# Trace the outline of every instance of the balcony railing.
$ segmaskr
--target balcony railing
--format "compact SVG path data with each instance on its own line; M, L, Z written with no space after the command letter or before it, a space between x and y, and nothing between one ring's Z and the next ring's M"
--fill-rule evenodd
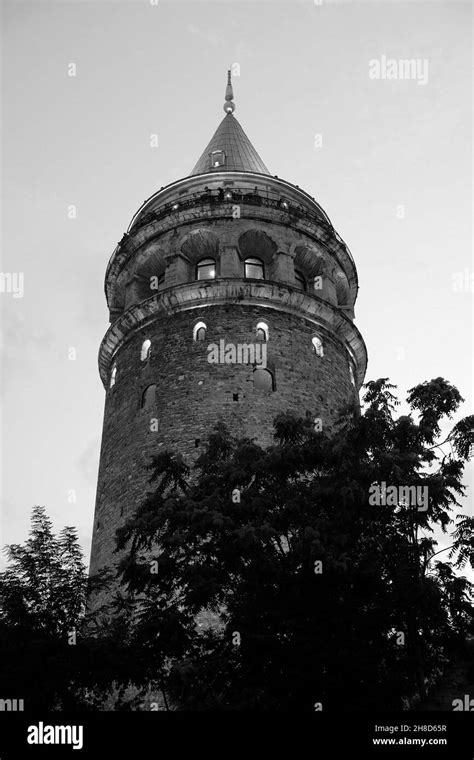
M153 221L158 221L170 215L174 214L203 205L218 206L230 206L236 204L257 207L269 208L279 212L289 219L301 219L318 224L334 236L345 251L353 265L355 263L349 250L330 223L320 214L304 206L271 191L261 192L249 191L249 188L234 188L206 189L197 192L183 195L139 217L130 230L132 234Z

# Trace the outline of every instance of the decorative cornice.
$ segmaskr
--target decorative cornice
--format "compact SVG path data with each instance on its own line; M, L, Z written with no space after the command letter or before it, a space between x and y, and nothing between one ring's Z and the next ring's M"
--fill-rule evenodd
M120 347L130 339L132 334L153 322L157 315L170 315L191 309L229 303L273 308L281 312L294 314L328 330L343 342L356 363L356 380L358 389L362 385L367 365L367 352L363 338L353 323L341 310L315 295L311 295L277 282L269 281L251 281L234 278L204 281L196 281L167 289L140 303L131 307L113 323L105 335L99 350L99 371L104 387L108 386L112 362Z
M135 222L115 250L108 264L105 280L105 290L108 304L112 303L112 295L114 284L122 269L141 246L173 229L185 228L190 225L201 224L212 220L231 221L233 201L211 202L202 199L202 183L199 183L200 190L195 187L189 187L189 194L178 196L179 207L173 211L173 197L162 198L162 202L147 213L140 214L140 225L136 214ZM291 187L291 195L286 194L290 204L287 210L278 205L279 193L270 198L263 193L260 199L261 203L257 205L241 200L241 219L271 223L291 228L307 236L326 248L335 259L346 275L355 301L358 287L357 271L352 257L346 245L329 222L316 211L317 203L305 201L303 206L296 205L297 200L301 202L301 195L307 195ZM232 174L244 185L253 185L254 181L249 182L248 177L244 178L242 173L235 172L221 178L224 183ZM269 177L264 182L285 184L280 180ZM211 175L214 181L217 175Z

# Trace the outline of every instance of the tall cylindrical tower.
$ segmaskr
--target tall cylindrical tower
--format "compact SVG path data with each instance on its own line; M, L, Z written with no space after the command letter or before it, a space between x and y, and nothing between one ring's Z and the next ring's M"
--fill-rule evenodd
M99 366L106 397L91 557L91 572L114 563L115 531L134 510L147 491L149 472L146 468L152 454L167 449L179 451L191 462L216 422L222 419L233 433L253 437L263 444L272 442L273 420L278 412L291 410L321 420L323 426L330 426L341 406L356 398L365 373L367 357L363 339L353 323L358 284L354 259L319 204L299 187L270 174L234 116L233 92L229 74L224 107L226 114L190 175L159 190L139 209L112 256L106 271L105 288L111 323L99 350Z

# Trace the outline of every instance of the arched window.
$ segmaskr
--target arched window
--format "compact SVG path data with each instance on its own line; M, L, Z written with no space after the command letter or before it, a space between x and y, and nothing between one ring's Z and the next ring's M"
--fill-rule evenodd
M295 270L294 274L295 276L295 283L296 287L304 291L306 291L306 281L303 275L299 270Z
M151 342L148 338L142 343L140 358L142 362L147 360L149 358L151 350Z
M267 369L258 369L258 368L253 371L253 376L254 386L257 390L270 391L274 391L274 378L272 373Z
M152 384L145 388L142 394L141 404L141 408L150 408L156 404L156 384Z
M216 273L215 260L210 258L206 258L199 261L196 266L196 279L199 280L211 279L215 279Z
M317 356L322 357L324 356L323 345L321 339L317 336L313 336L312 340L313 348L313 349Z
M264 265L262 260L258 258L247 258L244 263L245 267L245 278L260 279L264 279Z
M268 340L269 329L267 324L264 322L259 322L256 327L256 340L258 341L267 342Z
M201 341L205 340L206 336L207 327L204 322L200 321L194 326L193 331L193 341Z
M117 366L114 364L112 369L110 379L110 383L109 387L111 388L115 385L116 381L117 371Z

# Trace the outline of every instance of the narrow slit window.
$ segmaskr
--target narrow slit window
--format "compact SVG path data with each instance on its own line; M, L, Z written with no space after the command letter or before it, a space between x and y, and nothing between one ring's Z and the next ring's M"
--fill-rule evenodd
M267 323L263 322L259 322L256 327L256 341L266 342L268 341L269 329Z
M142 343L140 358L142 362L146 361L150 357L151 349L151 342L148 338Z
M207 327L205 323L201 321L196 324L193 329L193 340L197 342L205 340L207 331Z
M356 386L354 371L351 363L349 363L349 373L351 382L354 387Z
M111 388L115 385L117 377L117 366L114 364L112 369L110 379L110 383L109 387Z
M318 336L313 336L312 341L313 349L315 353L318 357L323 357L324 353L323 344L321 340Z

